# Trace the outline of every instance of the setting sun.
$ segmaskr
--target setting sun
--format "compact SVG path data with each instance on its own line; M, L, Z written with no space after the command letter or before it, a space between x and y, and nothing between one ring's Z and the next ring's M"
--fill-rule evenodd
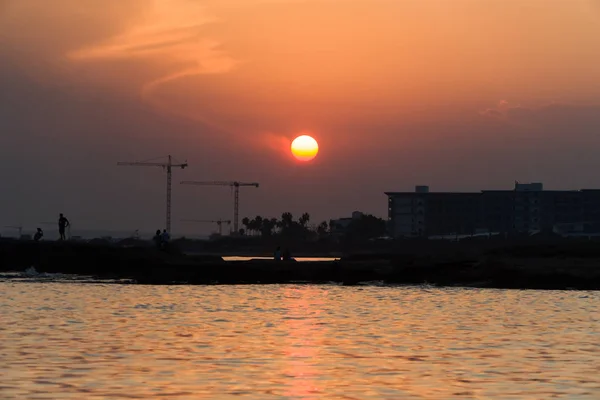
M318 143L315 139L310 136L306 135L296 137L291 144L291 151L295 158L301 161L309 161L315 158L318 153L319 149Z

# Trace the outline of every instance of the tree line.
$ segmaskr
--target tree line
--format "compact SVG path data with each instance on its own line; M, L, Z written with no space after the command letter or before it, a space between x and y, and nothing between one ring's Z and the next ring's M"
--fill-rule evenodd
M309 213L304 213L296 219L290 212L284 212L280 218L270 218L259 216L252 218L244 217L241 222L244 228L240 230L240 235L246 235L268 237L276 235L301 239L320 238L327 238L335 235L343 238L359 240L380 237L386 235L386 222L382 219L372 215L364 214L358 218L352 219L349 223L342 226L336 225L335 220L323 221L315 225L309 225L311 219Z

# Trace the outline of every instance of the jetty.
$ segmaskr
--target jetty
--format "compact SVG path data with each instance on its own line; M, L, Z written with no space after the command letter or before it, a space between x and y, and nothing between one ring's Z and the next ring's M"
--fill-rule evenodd
M138 284L237 284L336 283L344 285L354 285L372 282L401 285L416 285L427 283L435 286L523 289L561 289L600 290L600 246L594 242L543 243L503 246L472 251L418 251L404 250L385 253L349 254L336 261L308 261L304 262L267 260L227 261L216 255L186 255L174 249L164 251L148 246L124 246L88 243L62 242L39 242L2 239L0 243L0 272L21 271L33 267L39 272L86 275L99 279L126 279Z

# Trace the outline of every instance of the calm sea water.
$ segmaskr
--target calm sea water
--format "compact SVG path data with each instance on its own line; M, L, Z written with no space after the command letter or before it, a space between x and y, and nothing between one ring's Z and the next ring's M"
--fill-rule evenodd
M393 287L281 286L150 286L37 282L0 281L0 399L166 398L171 399L411 399L452 398L545 399L549 398L600 399L600 294L594 292L522 291Z
M228 261L239 261L260 260L272 260L274 257L242 256L222 256L223 260ZM341 259L338 257L294 257L295 260L299 262L309 262L320 261L318 262L327 261L335 261Z

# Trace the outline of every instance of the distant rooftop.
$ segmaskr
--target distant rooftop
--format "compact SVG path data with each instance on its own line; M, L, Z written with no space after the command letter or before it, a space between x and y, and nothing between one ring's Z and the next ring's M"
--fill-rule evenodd
M456 192L452 191L430 192L429 186L419 185L415 186L415 190L411 192L406 191L390 192L384 192L387 196L400 195L433 194L460 195L467 195L480 194L486 192L543 192L583 192L581 191L590 192L596 191L600 193L600 189L583 189L561 190L544 190L543 183L539 182L525 183L520 183L516 180L513 189L495 189L483 190L475 192Z

